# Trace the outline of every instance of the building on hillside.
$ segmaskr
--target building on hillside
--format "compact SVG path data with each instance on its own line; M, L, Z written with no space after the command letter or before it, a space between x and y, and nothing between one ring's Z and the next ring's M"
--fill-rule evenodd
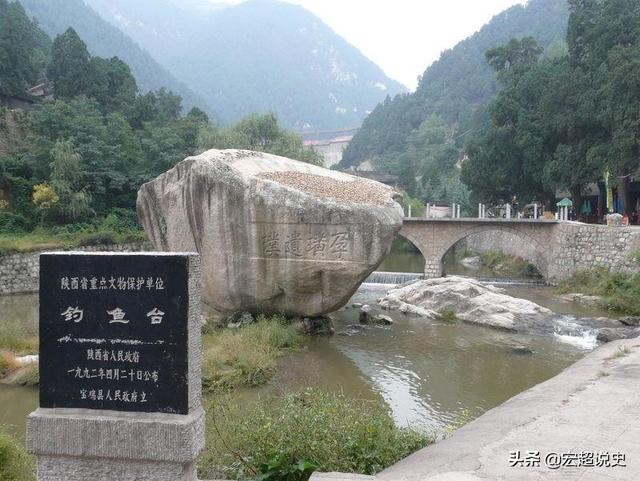
M324 161L323 165L325 168L329 168L339 163L342 159L343 152L352 138L352 135L345 135L341 136L337 136L327 140L305 140L304 145L312 148L322 155Z
M345 129L318 131L307 131L301 133L305 146L310 147L320 153L324 160L323 167L329 168L339 163L342 159L343 152L359 128L347 128Z
M21 94L7 95L0 93L0 106L8 107L10 109L23 109L27 110L44 101L54 101L54 86L52 81L46 80L30 88L25 92Z
M54 87L53 82L49 80L46 80L32 87L27 90L27 94L37 98L43 101L54 101Z

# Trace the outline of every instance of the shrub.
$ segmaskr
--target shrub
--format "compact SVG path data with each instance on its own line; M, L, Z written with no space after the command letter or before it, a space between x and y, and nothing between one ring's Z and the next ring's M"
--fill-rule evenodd
M262 473L264 478L291 481L307 480L312 470L349 472L374 474L430 443L433 437L411 429L396 427L383 402L351 399L341 394L334 394L311 389L281 397L270 397L242 407L219 398L208 410L208 448L202 456L199 468L199 477L212 479L221 475L231 479L247 479Z
M116 239L116 235L112 232L102 231L97 232L93 232L80 234L77 238L78 245L83 246L108 245L117 243Z
M103 220L100 225L100 230L110 231L120 233L127 233L130 231L138 231L141 229L138 221L136 212L133 210L119 208L115 208L110 210L107 216Z
M6 433L0 431L0 480L5 481L31 481L35 480L35 464L32 457L27 454L22 446Z
M22 215L6 211L0 210L0 233L15 234L21 234L25 232L28 228L29 223L27 219Z

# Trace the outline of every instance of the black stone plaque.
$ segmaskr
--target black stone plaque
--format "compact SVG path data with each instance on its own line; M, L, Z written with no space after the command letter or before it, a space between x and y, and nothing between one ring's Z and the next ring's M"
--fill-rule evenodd
M83 408L108 410L188 414L188 257L179 255L127 254L61 254L40 255L40 406L48 408Z

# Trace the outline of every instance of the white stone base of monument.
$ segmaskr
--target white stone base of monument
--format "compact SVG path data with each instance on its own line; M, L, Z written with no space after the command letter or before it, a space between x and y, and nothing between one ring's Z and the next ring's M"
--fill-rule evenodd
M204 427L204 410L187 415L148 413L130 413L111 411L97 411L82 409L39 409L29 415L27 422L27 450L37 456L38 481L110 481L116 479L123 481L196 481L195 461L205 442Z

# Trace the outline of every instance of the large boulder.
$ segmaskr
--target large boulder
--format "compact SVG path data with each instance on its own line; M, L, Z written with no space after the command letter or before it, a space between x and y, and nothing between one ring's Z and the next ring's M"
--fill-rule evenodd
M383 184L285 158L258 152L235 150L211 150L186 159L167 172L140 188L137 201L138 216L154 247L164 251L197 251L201 256L203 267L203 299L218 310L226 312L239 310L300 316L316 316L336 310L346 303L361 283L381 262L402 224L402 208L394 200L395 192Z
M484 285L474 279L452 276L450 277L421 280L389 291L379 302L382 308L392 310L396 309L406 313L429 318L438 318L446 311L453 312L457 318L469 323L478 324L511 331L525 331L536 330L552 316L553 312L546 308L527 300L505 295L504 290L490 285Z

